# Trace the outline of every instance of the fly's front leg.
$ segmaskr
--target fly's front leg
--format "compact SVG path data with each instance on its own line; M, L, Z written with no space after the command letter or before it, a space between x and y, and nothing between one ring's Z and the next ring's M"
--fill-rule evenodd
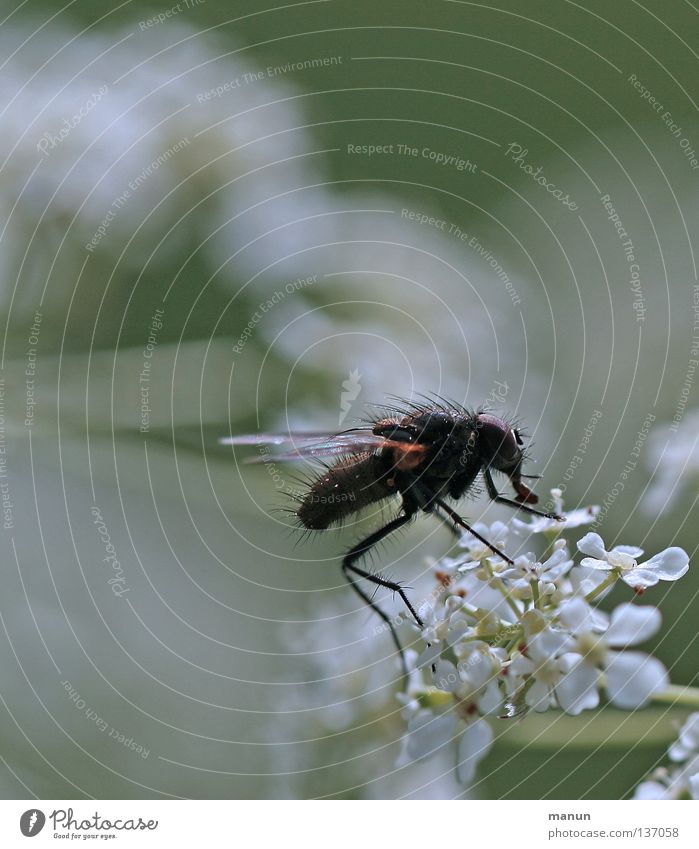
M534 508L528 505L503 496L498 491L489 469L485 468L483 472L487 490L489 496L494 502L505 504L511 507L525 512L540 517L563 521L563 518L557 514L552 512L547 513Z

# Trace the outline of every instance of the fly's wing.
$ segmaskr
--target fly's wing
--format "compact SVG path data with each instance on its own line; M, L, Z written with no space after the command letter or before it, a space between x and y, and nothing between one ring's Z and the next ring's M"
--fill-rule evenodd
M297 461L304 458L338 457L363 452L369 452L386 445L387 441L384 437L373 434L370 427L354 429L334 434L320 433L255 434L224 437L218 441L225 445L257 446L260 451L260 456L250 458L245 462L254 463L276 461ZM268 446L272 446L276 453L272 453Z

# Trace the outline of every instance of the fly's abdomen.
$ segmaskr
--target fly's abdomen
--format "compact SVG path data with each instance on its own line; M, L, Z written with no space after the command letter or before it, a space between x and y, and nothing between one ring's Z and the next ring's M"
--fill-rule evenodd
M297 512L298 518L303 526L312 530L322 530L342 521L354 513L395 493L395 489L388 483L388 473L386 463L377 453L362 453L339 460L336 464L326 470L312 483Z

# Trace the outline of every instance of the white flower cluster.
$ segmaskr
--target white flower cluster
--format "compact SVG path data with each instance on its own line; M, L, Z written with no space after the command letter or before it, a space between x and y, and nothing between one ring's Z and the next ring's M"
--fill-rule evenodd
M699 799L699 711L690 715L680 730L677 741L669 748L668 755L674 766L670 768L661 767L654 771L651 777L639 785L633 797L638 800L675 799L686 798Z
M410 655L411 674L407 692L400 695L407 726L401 761L426 757L457 739L459 776L464 783L472 780L478 762L490 751L494 733L486 717L519 715L530 709L542 712L555 707L573 715L598 707L601 692L617 708L631 710L642 706L670 684L665 666L652 656L630 649L657 633L662 622L658 608L632 603L619 604L610 615L594 606L621 579L640 595L660 580L675 581L688 571L688 555L680 548L672 547L639 564L642 549L618 545L608 551L598 533L586 533L577 543L578 552L586 556L577 564L562 531L595 521L598 507L563 513L559 489L551 492L562 521L540 518L474 526L474 530L504 552L513 551L513 563L509 563L468 533L463 536L460 555L436 564L438 587L430 602L418 608L424 627L421 636L426 646L421 655ZM543 553L514 556L515 550L544 543Z

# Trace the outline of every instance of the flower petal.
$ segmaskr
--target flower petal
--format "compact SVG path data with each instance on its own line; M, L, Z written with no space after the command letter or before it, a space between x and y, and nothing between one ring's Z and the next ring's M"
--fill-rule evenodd
M634 589L645 589L654 586L659 582L660 578L656 571L639 567L637 567L632 570L622 575L622 580Z
M695 800L699 800L699 773L689 777L688 782L689 789L691 797Z
M503 696L497 679L492 679L487 685L484 692L477 700L478 709L480 713L485 715L490 714L498 714L502 711Z
M660 611L652 606L643 606L630 603L617 605L611 615L611 622L605 636L607 642L611 647L618 648L640 644L655 634L660 628L662 620Z
M670 748L668 752L670 760L677 762L685 760L696 752L699 752L699 712L695 712L688 717L680 730L677 741Z
M455 666L451 662L440 659L435 665L434 684L437 689L448 692L454 692L461 682Z
M601 570L585 568L581 565L571 571L569 578L574 589L576 595L586 595L596 589L606 580L607 576ZM611 584L599 592L596 597L598 601L604 598L613 590L613 584Z
M629 555L630 556L635 559L643 554L643 549L635 546L617 545L612 550L613 552L617 552Z
M576 634L584 630L593 630L593 623L592 610L590 606L583 598L577 597L562 602L559 608L559 620L563 626L574 634Z
M488 722L482 718L466 726L459 742L457 768L457 779L463 783L469 783L473 778L478 764L489 752L493 742L493 732Z
M551 567L546 564L543 564L541 575L541 581L552 585L567 573L573 565L573 561L566 558L559 563Z
M645 563L640 564L640 568L652 569L658 576L662 580L674 581L685 575L689 568L689 558L686 552L682 548L676 547L671 547L657 554Z
M416 760L433 755L441 747L452 741L456 731L456 719L452 714L436 716L429 711L425 710L413 717L408 724L407 742L405 751L409 760Z
M567 561L569 558L568 552L564 546L555 550L551 556L547 560L543 562L542 567L543 571L547 571L554 568Z
M607 690L610 701L617 707L623 709L633 709L643 707L654 693L664 690L669 686L669 676L663 664L654 657L636 652L610 653L606 666Z
M653 781L647 781L641 783L636 789L634 796L634 800L660 800L670 798L667 788L659 782Z
M561 660L565 673L555 688L555 693L562 710L571 715L576 715L587 709L595 709L599 703L599 694L597 689L599 674L596 669L584 663L580 655L574 654L565 655Z
M608 561L590 557L582 558L581 565L582 567L596 570L603 570L608 571L612 568Z
M548 627L534 636L529 640L527 652L530 658L536 661L544 661L550 658L556 657L571 649L574 643L570 635L562 631L556 631Z
M426 648L417 658L415 662L415 665L418 669L430 666L435 663L441 652L441 646L433 644Z
M480 567L481 565L480 561L476 560L470 560L461 564L458 568L458 572L462 573L474 570Z
M536 667L532 660L519 653L514 653L509 669L512 674L519 677L531 674Z
M604 543L599 534L593 532L589 532L577 542L577 547L580 552L594 558L604 560L607 553L604 547Z
M557 523L565 529L569 529L594 522L600 511L600 506L593 505L588 507L575 509L564 513L564 523Z
M549 709L552 704L552 695L549 686L541 681L535 680L534 684L528 689L525 698L525 702L529 707L538 712L543 712Z
M486 684L495 675L495 668L492 659L485 653L481 651L475 651L469 654L468 658L459 664L459 672L461 680L470 684L474 691L475 690Z

